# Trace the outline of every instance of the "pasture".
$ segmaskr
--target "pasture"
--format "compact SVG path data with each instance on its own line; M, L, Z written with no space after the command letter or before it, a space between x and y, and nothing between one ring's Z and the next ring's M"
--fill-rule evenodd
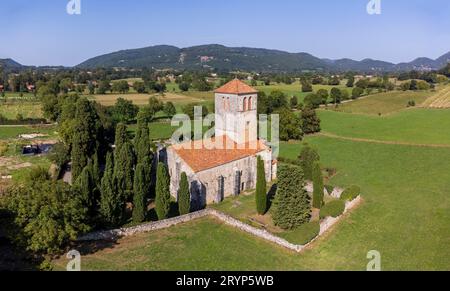
M41 106L40 102L35 102L21 101L15 100L17 101L0 102L0 115L8 119L12 120L17 118L19 114L24 118L38 119L43 117Z
M340 137L351 138L368 139L394 143L428 144L435 145L450 145L450 137L448 129L450 126L450 112L446 110L437 110L418 108L413 108L387 116L374 116L334 112L330 110L320 110L319 115L322 121L322 133L335 135Z
M55 137L56 135L55 130L56 130L54 126L38 126L40 125L32 126L1 126L0 124L0 140L12 139L16 139L19 135L24 134L42 134L47 135L50 137Z

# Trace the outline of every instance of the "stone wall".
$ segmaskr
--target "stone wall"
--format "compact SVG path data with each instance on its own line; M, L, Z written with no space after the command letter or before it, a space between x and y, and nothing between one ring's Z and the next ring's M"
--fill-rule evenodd
M134 227L124 228L106 231L101 231L88 234L79 238L78 237L78 241L87 241L110 240L115 240L121 237L125 237L134 235L138 233L143 233L163 229L171 227L179 224L184 223L204 217L209 215L209 209L195 212L185 215L160 221L148 223L140 225Z
M211 216L216 218L227 225L236 228L249 234L262 239L276 244L287 249L297 252L301 252L303 250L334 225L341 219L343 215L337 218L327 217L320 224L320 231L319 236L314 239L309 243L305 245L299 245L293 244L284 239L274 235L265 230L259 229L242 222L228 215L213 209L206 209L200 211L177 217L156 222L153 222L133 227L113 230L96 232L80 237L77 241L81 241L115 240L119 238L130 236L137 234L168 228L179 224L184 223L208 216ZM346 202L346 207L344 213L346 213L358 205L361 201L361 197L359 196L351 202Z
M276 236L264 230L253 227L238 220L230 216L215 210L210 210L210 215L217 218L226 224L233 227L257 237L266 240L293 251L300 252L304 247L304 246L292 244L286 240Z

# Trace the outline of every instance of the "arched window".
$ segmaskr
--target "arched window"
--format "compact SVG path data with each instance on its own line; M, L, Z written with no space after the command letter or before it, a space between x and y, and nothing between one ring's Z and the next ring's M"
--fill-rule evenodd
M243 101L243 110L244 112L247 111L247 97L245 97Z
M249 97L248 102L248 107L247 105L248 110L252 110L252 97Z
M228 111L229 110L231 109L230 106L230 99L228 96L227 101L226 107Z
M226 111L226 104L225 97L223 97L222 100L223 105L222 106L224 111Z

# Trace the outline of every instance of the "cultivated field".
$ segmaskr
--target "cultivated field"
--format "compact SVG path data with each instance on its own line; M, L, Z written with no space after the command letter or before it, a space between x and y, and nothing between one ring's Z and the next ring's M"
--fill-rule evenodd
M422 105L424 107L440 109L450 108L450 86L446 86L446 87L441 90L440 90L433 95L425 101Z

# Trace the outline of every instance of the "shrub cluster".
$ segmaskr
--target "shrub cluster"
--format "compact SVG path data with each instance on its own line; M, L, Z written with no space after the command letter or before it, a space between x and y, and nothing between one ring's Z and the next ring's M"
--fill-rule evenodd
M326 185L324 186L329 196L330 195L331 195L334 190L334 186L330 185Z
M340 200L334 200L324 205L321 209L320 214L320 218L322 219L328 217L333 217L335 218L343 214L345 209L345 205L344 201Z
M346 201L351 201L353 200L360 195L361 191L360 187L354 185L350 187L346 189L345 189L341 196L341 200Z

